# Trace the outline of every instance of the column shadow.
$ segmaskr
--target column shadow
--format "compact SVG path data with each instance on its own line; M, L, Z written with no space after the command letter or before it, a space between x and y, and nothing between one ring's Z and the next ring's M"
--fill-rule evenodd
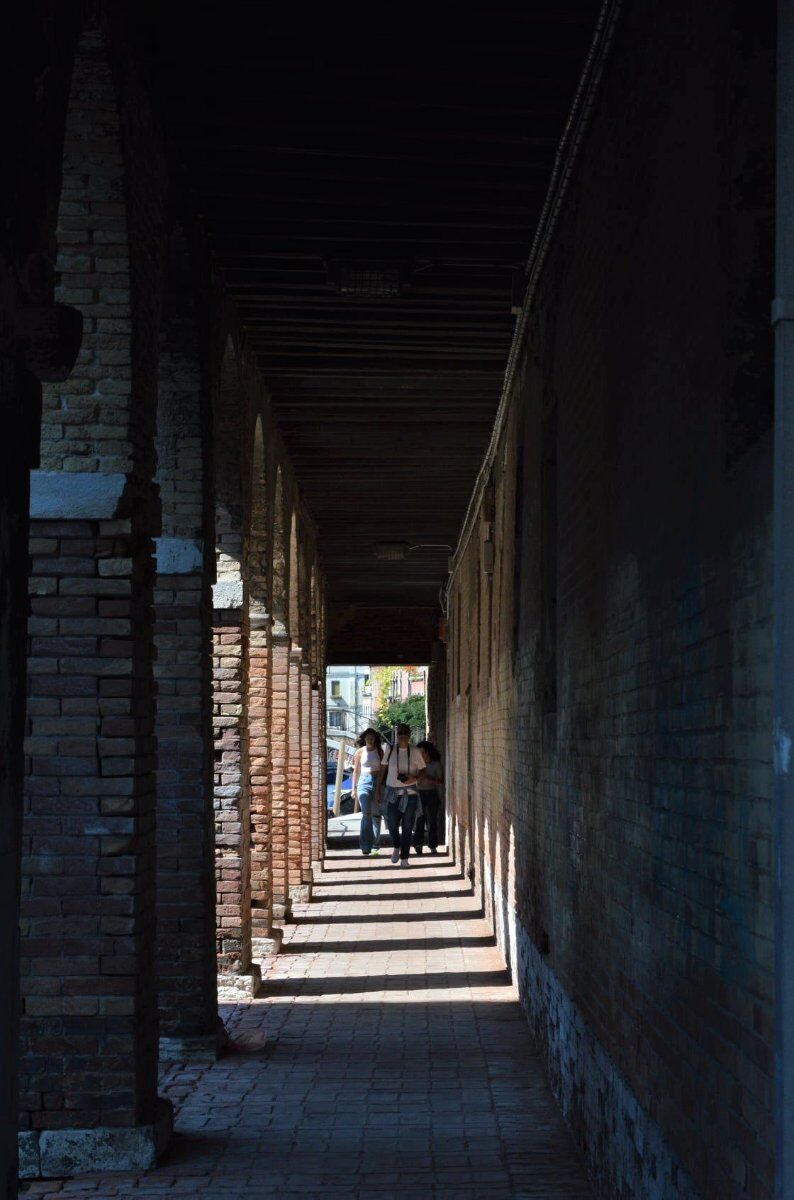
M357 953L423 951L465 948L488 948L496 945L496 935L491 934L480 936L444 937L357 940L343 941L313 941L289 943L282 948L281 955L295 955L309 953L330 953L353 954Z
M423 914L414 912L390 914L364 913L360 914L336 914L321 918L314 916L293 916L289 924L295 925L318 925L376 923L383 925L393 922L405 923L420 922L426 923L438 921L484 920L484 914L482 909L476 910L456 910Z

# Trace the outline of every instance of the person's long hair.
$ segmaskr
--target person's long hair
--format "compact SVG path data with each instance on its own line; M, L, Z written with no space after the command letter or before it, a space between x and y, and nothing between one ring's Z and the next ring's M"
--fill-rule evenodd
M418 748L425 751L431 760L435 762L441 761L441 756L437 747L430 741L425 740L418 743Z
M367 728L361 733L356 742L356 746L360 748L366 746L366 740L368 735L372 735L374 739L374 744L379 752L381 749L381 736L374 728Z

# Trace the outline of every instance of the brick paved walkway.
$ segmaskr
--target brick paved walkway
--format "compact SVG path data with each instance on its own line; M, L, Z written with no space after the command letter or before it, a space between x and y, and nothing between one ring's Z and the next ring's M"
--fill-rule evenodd
M591 1196L563 1123L550 1096L501 959L475 901L447 857L413 859L410 871L393 868L385 850L376 861L362 858L357 851L331 851L313 903L299 907L260 1001L223 1010L236 1050L211 1067L172 1069L162 1085L177 1107L177 1133L166 1161L144 1176L119 1176L32 1186L32 1194L85 1198L224 1197L386 1200L500 1200L507 1197L541 1200L586 1200ZM263 1030L268 1035L264 1049L256 1047Z

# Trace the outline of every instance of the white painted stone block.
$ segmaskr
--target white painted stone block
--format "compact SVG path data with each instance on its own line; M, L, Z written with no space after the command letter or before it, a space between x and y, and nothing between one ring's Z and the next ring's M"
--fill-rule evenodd
M164 575L172 575L200 573L203 567L204 548L202 540L179 537L160 537L155 540L157 573Z
M212 598L213 608L219 610L241 608L243 603L243 585L241 580L233 580L229 581L219 581L212 586Z
M82 519L111 519L117 516L128 477L121 473L104 474L98 473L68 473L57 471L33 470L30 477L30 518L45 520Z
M158 1117L154 1123L130 1128L105 1127L53 1130L19 1134L20 1178L66 1178L96 1172L140 1171L152 1168L167 1146L173 1127L173 1111L170 1102L160 1099Z

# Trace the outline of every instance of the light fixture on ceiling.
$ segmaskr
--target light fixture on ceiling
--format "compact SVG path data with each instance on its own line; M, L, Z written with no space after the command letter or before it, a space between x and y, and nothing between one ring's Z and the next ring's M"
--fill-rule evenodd
M451 546L446 543L427 543L409 544L405 542L376 542L374 546L374 553L376 558L383 561L395 561L404 560L412 551L424 549L452 550Z
M326 262L326 268L329 280L333 285L340 296L368 299L390 299L399 296L410 283L412 264L400 261L351 259L331 259Z
M408 551L408 544L404 542L379 542L374 544L374 553L376 558L383 561L396 561L405 559Z

